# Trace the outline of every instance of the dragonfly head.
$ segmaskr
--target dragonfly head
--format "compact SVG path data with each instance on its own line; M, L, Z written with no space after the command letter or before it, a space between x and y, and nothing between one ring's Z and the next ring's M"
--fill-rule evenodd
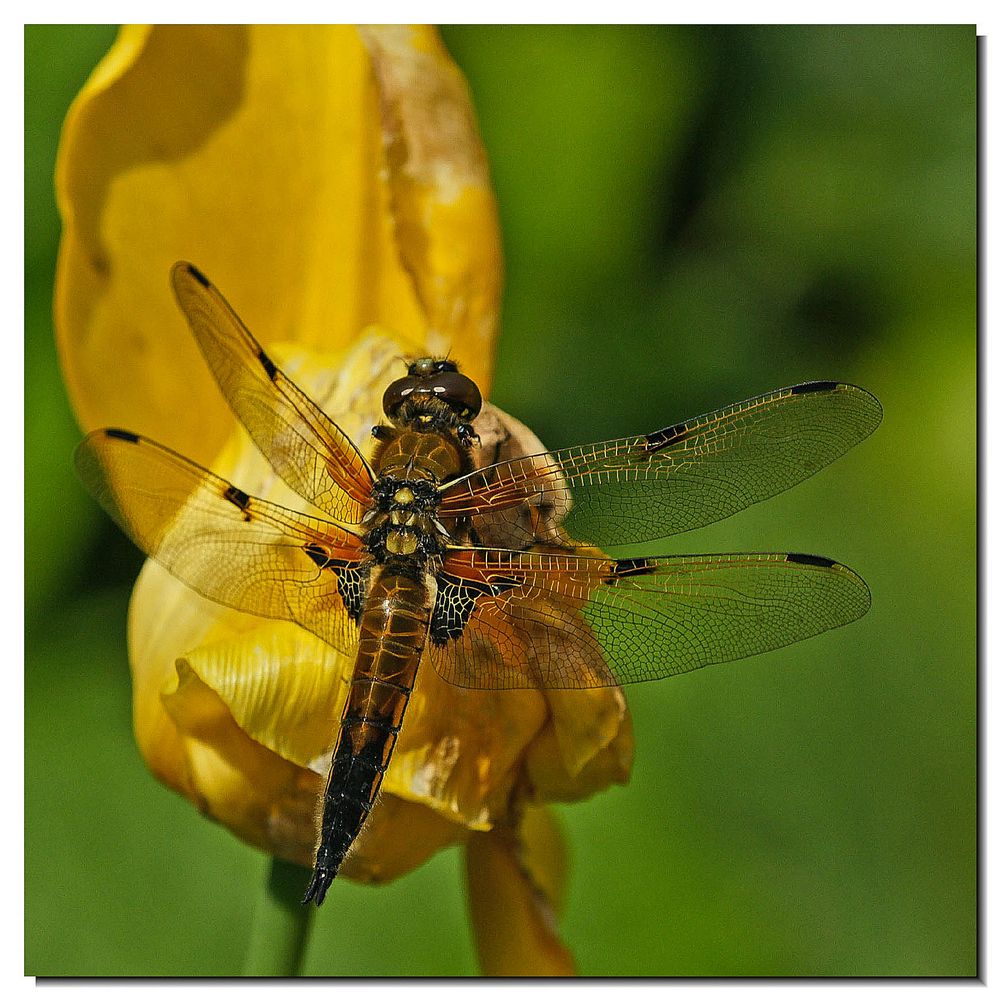
M383 409L391 420L401 419L408 423L450 412L458 422L467 423L478 415L482 407L482 397L474 381L459 372L457 363L446 359L423 358L409 364L407 375L392 382L386 390L383 399Z

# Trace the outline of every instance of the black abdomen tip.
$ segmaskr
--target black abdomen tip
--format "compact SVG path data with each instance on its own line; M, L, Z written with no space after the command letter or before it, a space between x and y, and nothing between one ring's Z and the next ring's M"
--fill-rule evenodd
M312 900L318 908L323 903L325 896L337 873L336 869L332 869L317 867L314 871L312 877L302 901L302 905L306 905Z

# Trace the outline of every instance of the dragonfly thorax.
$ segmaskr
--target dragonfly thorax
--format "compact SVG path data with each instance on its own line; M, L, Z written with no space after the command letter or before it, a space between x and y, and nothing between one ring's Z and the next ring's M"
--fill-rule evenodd
M369 528L366 538L366 546L378 562L390 557L411 557L420 562L443 554L447 543L453 541L437 517L442 485L472 470L471 446L475 437L454 408L446 402L431 395L421 394L415 399L406 398L394 405L386 402L386 410L396 426L379 425L372 430L378 442L372 464L378 477L372 488L373 509L366 520ZM443 374L462 378L455 371Z
M377 561L382 562L392 556L411 556L421 561L442 554L448 537L446 530L436 518L440 497L437 485L427 478L398 478L388 474L375 482L372 493L374 505L366 520L369 529L365 537L367 546Z

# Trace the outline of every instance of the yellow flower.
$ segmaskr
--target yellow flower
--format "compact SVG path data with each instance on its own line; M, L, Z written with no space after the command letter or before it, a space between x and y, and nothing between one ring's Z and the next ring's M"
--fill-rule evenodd
M400 355L448 353L489 393L502 267L495 204L465 82L432 29L407 27L125 27L76 100L64 127L56 183L64 222L55 307L60 354L70 396L83 429L120 425L156 438L256 494L301 507L234 424L170 295L167 274L175 259L190 259L209 275L284 369L365 448L384 386L399 373ZM629 715L619 690L477 692L449 686L426 664L420 671L401 736L377 805L342 870L343 877L376 882L396 878L451 843L465 844L471 912L484 972L565 975L573 966L554 924L566 872L560 838L544 802L577 799L627 777L633 751ZM315 844L317 803L353 663L295 625L253 618L209 603L148 562L134 590L128 623L136 740L153 773L246 841L279 857L309 866ZM492 409L485 420L510 454L543 450L529 430Z

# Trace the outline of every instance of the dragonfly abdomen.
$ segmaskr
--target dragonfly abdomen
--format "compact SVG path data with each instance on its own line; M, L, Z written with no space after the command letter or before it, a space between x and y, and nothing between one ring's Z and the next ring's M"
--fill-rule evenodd
M313 876L304 901L314 900L319 905L372 808L380 786L391 759L426 640L429 615L426 584L406 572L408 567L402 561L399 566L387 565L370 588L360 620L360 636L356 662L324 796L321 834Z

